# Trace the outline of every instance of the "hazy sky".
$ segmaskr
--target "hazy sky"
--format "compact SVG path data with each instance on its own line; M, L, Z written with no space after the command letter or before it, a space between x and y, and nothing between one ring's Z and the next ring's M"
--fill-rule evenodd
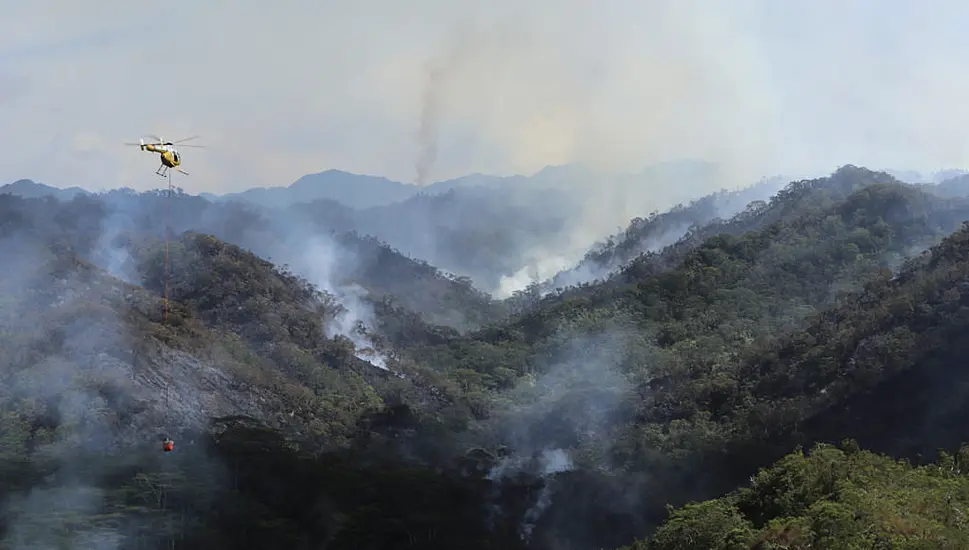
M808 172L850 163L875 167L930 169L969 166L969 49L963 35L969 4L957 1L845 0L597 0L356 0L352 2L316 0L27 1L0 0L0 183L26 177L57 186L156 188L157 157L120 145L149 132L173 139L199 133L208 150L184 149L184 163L193 176L180 182L187 190L223 192L258 185L287 185L303 174L334 168L414 182L422 152L421 137L437 139L437 154L423 157L430 182L467 173L529 173L549 164L584 161L633 172L653 162L688 157L721 161L742 179L779 172Z

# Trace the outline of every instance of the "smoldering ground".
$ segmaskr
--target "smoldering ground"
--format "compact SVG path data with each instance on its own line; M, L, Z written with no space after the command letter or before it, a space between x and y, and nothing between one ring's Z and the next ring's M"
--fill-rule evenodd
M358 358L369 362L379 368L387 370L387 358L372 348L374 344L366 336L365 329L374 326L374 314L372 306L366 301L367 292L360 285L349 282L341 282L335 275L341 268L346 269L356 261L349 252L341 248L331 239L321 235L299 238L301 253L294 258L294 267L320 289L332 295L341 304L341 309L326 327L331 335L341 335L350 339L356 347Z
M617 475L610 453L615 430L632 417L636 375L632 364L651 344L648 339L625 324L625 318L600 323L589 320L562 327L536 356L536 376L529 377L495 404L496 416L481 427L480 435L502 450L487 476L497 483L499 499L503 480L512 480L527 476L541 482L520 519L520 537L536 547L562 549L581 548L614 537L618 545L643 529L640 500L633 478ZM598 522L605 510L611 522L622 518L623 528L605 536ZM609 507L602 506L604 500L609 500Z

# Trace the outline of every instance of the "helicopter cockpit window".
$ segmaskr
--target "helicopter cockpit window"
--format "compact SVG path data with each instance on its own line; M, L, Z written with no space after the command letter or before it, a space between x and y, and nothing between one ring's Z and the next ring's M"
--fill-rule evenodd
M177 153L173 153L174 160L177 162L180 162L180 158L179 153L175 152Z

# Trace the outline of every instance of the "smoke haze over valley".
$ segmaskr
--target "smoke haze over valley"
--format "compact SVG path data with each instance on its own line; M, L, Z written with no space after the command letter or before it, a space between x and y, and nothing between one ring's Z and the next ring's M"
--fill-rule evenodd
M968 58L961 47L968 8L954 2L734 2L645 0L494 2L264 2L143 4L106 0L81 8L63 2L11 5L0 19L0 325L0 550L207 548L557 550L969 549L969 376L969 170ZM150 132L175 140L193 135L166 180L151 173L165 156L125 145Z

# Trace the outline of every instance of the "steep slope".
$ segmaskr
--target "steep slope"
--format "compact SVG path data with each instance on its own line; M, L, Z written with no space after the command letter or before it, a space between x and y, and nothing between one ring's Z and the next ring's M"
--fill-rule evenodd
M962 366L969 354L963 338L969 323L969 224L926 253L907 262L893 277L887 271L860 291L843 297L837 306L818 315L805 330L779 340L742 366L744 405L732 409L752 431L785 432L795 422L799 430L784 434L783 443L807 438L833 440L853 434L863 446L898 456L931 456L938 448L952 448L969 437L961 420L969 410L968 378ZM758 412L770 408L774 412L768 417Z
M842 297L837 305L817 315L806 328L758 349L738 372L736 388L711 413L711 420L734 425L734 437L749 442L731 449L732 461L753 463L797 443L853 437L865 446L914 460L937 455L939 449L952 449L969 437L963 421L969 410L969 375L963 367L969 355L964 336L969 327L969 228L969 223L924 254L907 262L895 275L885 272L860 291ZM824 536L843 544L853 540L860 544L879 538L897 543L931 540L932 548L963 548L967 526L950 512L960 499L967 499L966 448L961 449L957 460L942 454L943 468L930 465L916 470L864 453L844 453L822 448L807 460L794 454L752 480L753 486L713 502L690 506L675 513L669 523L660 529L649 548L678 548L689 529L704 525L709 548L754 548L758 540L817 545ZM863 517L873 526L862 533L845 521L830 524L832 517ZM745 544L727 547L730 536ZM796 494L784 486L802 488Z
M704 464L704 477L741 480L754 467L776 458L798 443L856 437L864 445L902 455L931 454L935 449L953 446L969 438L969 433L956 421L966 413L965 379L955 367L963 362L966 352L958 335L966 331L959 297L966 280L966 230L949 237L921 261L927 268L905 267L895 279L884 269L859 293L843 295L830 309L811 317L808 326L773 339L763 328L748 332L752 345L743 354L728 356L695 333L697 348L690 355L694 363L669 371L655 372L648 386L654 389L643 405L645 416L658 426L667 426L668 433L655 432L627 451L631 459L648 448L678 454L685 460L684 448L689 448L697 465ZM722 309L720 332L732 323ZM755 302L754 295L748 295L745 309Z
M26 414L25 422L62 424L58 437L71 435L71 423L77 423L75 437L92 431L107 445L154 440L165 433L202 429L212 416L247 415L295 433L324 435L333 442L345 437L360 415L381 403L362 373L371 372L356 364L346 344L324 338L313 310L303 311L313 305L297 282L259 265L236 274L247 278L247 287L238 287L238 277L226 277L203 288L220 299L219 310L242 316L254 315L252 304L274 299L276 325L264 316L254 334L252 324L232 323L240 317L220 317L191 300L183 291L178 277L173 290L179 293L167 325L162 322L162 305L158 295L117 280L67 250L45 249L22 231L5 231L2 251L16 253L14 267L0 283L2 320L0 364L5 382L4 409L12 413ZM259 337L276 329L272 355L259 345ZM322 347L328 364L309 353ZM210 275L215 272L203 262L195 264ZM156 247L150 253L156 257L163 252ZM281 338L279 332L301 335ZM35 431L30 437L50 437Z

